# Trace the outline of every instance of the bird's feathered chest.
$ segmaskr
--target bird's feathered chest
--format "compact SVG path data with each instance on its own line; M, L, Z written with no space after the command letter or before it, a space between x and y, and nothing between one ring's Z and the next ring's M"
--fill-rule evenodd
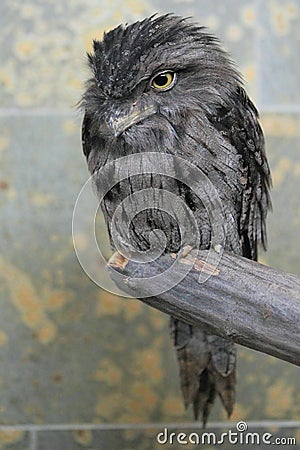
M110 234L112 245L118 240L119 246L123 244L145 251L154 245L151 239L163 240L167 252L176 252L184 245L195 245L195 235L199 232L198 247L208 248L211 241L212 218L210 209L214 204L207 205L203 198L208 183L212 185L222 206L223 216L218 219L227 223L227 236L226 247L240 253L239 226L239 218L242 200L243 180L241 157L236 150L209 122L205 117L191 115L175 126L162 117L153 119L145 124L132 127L121 140L99 142L92 147L96 150L89 155L89 166L92 173L103 165L129 155L134 155L134 159L128 162L123 158L128 177L119 182L118 165L110 170L109 181L112 187L105 196L101 206ZM156 155L151 165L151 173L148 173L139 156L150 153ZM163 171L163 158L165 154L173 158L173 162ZM95 183L98 193L102 195L103 188L102 181L95 175ZM191 179L190 173L183 160L197 168Z

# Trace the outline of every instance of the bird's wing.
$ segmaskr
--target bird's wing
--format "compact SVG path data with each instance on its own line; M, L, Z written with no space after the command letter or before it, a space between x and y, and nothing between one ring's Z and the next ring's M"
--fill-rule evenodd
M92 144L90 132L91 124L91 120L88 114L86 113L85 113L82 124L82 136L81 134L82 142L82 146L83 152L86 158L88 159L88 157L92 149Z
M268 209L272 208L269 193L269 189L271 185L271 178L270 171L265 152L264 137L258 119L258 112L242 87L239 87L236 92L231 105L219 109L217 114L210 118L212 124L222 135L226 139L236 148L241 157L241 161L243 176L242 182L243 190L241 209L239 217L239 230L243 251L243 255L251 259L257 259L257 245L262 244L266 249L266 228L265 221Z
M245 257L252 259L257 259L257 246L259 242L266 247L266 232L265 221L267 212L271 205L269 195L269 188L271 184L270 172L265 152L263 134L258 119L258 112L243 89L239 87L230 105L218 109L217 113L210 117L210 122L226 141L235 148L240 156L241 172L242 197L238 212L238 231L241 242L242 252ZM175 319L171 319L174 343L177 349L180 370L181 386L186 406L193 402L195 419L200 415L205 425L210 409L218 393L229 416L232 411L235 398L236 358L236 351L233 343L217 336L210 335L201 329L187 325Z

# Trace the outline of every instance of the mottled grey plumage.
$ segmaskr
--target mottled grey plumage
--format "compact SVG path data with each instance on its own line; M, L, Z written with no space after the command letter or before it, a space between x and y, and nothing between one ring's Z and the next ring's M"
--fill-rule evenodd
M192 162L204 172L216 188L222 202L227 230L225 249L256 260L258 243L266 244L265 218L270 204L269 197L270 175L264 149L264 141L256 110L243 89L240 76L219 44L218 40L200 27L180 17L166 15L159 17L152 17L128 26L120 26L104 35L103 41L94 41L94 52L88 55L92 76L88 81L81 105L85 112L82 133L83 148L90 172L94 173L106 163L125 155L144 152L163 152L180 156ZM182 390L186 406L193 403L196 419L200 414L205 424L215 396L219 395L229 415L232 411L235 394L235 381L236 353L233 343L171 318L171 329L178 356ZM200 248L208 248L211 240L211 225L208 214L201 201L187 186L173 178L152 174L132 176L117 184L105 197L102 207L111 237L110 225L115 209L122 199L135 192L148 187L154 187L174 193L185 201L195 216L200 234ZM131 233L127 248L146 250L150 247L149 237L152 229L162 229L167 237L166 252L178 252L183 245L194 244L192 233L181 236L176 220L166 213L152 208L138 213L130 226ZM164 71L171 71L174 85L164 90L154 88L152 77ZM126 245L127 236L120 227L118 231L118 241ZM101 192L104 181L96 177L97 190ZM126 222L126 210L122 213Z

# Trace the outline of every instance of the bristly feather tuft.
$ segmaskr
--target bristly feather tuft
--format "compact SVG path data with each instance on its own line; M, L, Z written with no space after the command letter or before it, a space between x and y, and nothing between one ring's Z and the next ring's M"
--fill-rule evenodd
M205 27L196 25L187 19L171 14L160 16L152 16L141 21L130 25L121 25L105 34L102 41L94 40L93 45L94 53L88 53L88 61L94 75L99 90L105 96L111 96L115 98L121 98L125 95L129 95L139 80L167 66L169 69L182 70L204 62L202 77L211 76L211 85L217 84L234 83L241 80L240 74L234 70L233 65L221 47L217 38L206 31Z

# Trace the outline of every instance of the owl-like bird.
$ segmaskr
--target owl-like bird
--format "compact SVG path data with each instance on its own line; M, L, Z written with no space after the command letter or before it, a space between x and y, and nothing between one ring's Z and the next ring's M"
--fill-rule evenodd
M91 174L95 174L96 188L102 194L103 180L97 178L97 171L106 164L126 155L155 152L179 156L190 161L200 169L214 185L222 202L227 231L225 249L255 260L258 245L266 246L266 232L265 219L270 206L269 191L271 179L265 152L263 134L258 121L258 112L243 88L241 77L216 38L201 27L184 18L169 14L147 18L130 25L121 25L104 35L102 41L94 40L92 53L87 54L92 75L88 81L81 102L84 113L82 136L83 151ZM236 349L231 341L212 335L201 329L171 317L171 332L178 357L181 385L185 406L193 405L194 416L206 423L213 401L219 395L229 417L232 412L235 399L236 367ZM110 224L117 207L123 199L141 190L153 187L170 192L181 198L196 218L200 239L198 245L200 249L209 249L212 233L209 215L201 200L183 182L167 176L146 173L131 176L116 183L106 194L101 204L113 248L115 247ZM150 236L153 230L161 230L166 238L164 252L179 252L193 242L193 236L181 234L174 205L174 214L145 206L131 221L129 237L120 226L117 230L119 242L141 251L146 251L151 247Z

